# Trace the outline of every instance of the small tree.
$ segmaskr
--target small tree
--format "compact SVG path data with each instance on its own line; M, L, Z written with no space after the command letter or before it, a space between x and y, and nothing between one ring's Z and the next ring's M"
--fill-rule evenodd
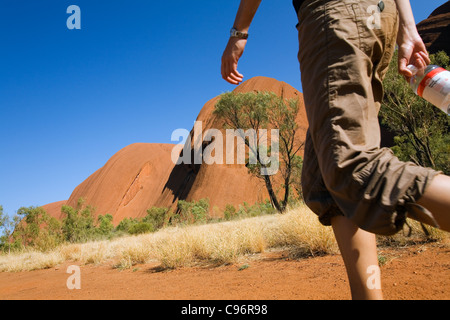
M5 251L6 247L8 248L8 252L12 251L11 250L11 238L10 240L11 235L19 221L20 221L18 216L17 215L13 218L11 219L8 215L4 214L3 209L3 208L0 204L0 250Z
M97 233L103 236L111 236L113 231L114 231L114 226L112 222L113 218L114 217L110 214L106 214L105 216L99 215L97 219Z
M65 240L73 243L78 242L83 242L93 238L96 232L94 224L94 219L93 214L95 210L92 206L84 204L86 200L80 198L75 209L67 205L62 206L61 210L66 216L63 220L62 230Z
M134 218L123 218L125 219L121 220L115 229L115 231L120 232L132 233L130 231L133 227L135 225L141 222L138 219Z
M227 204L224 211L224 216L225 220L231 220L236 214L236 208L231 204Z
M56 218L52 217L41 207L21 207L17 213L21 220L18 224L13 234L13 239L19 241L22 246L30 246L35 247L41 250L47 250L53 248L61 243L61 224Z
M298 164L296 157L304 145L303 141L299 143L295 138L298 127L296 122L296 118L299 108L298 100L294 99L284 99L271 92L259 92L237 93L229 92L222 95L220 99L216 104L214 114L224 121L226 127L236 130L245 130L252 129L252 132L259 133L261 129L277 129L279 134L277 143L279 154L277 160L273 160L271 148L264 149L259 146L267 145L267 141L263 141L258 133L255 136L256 146L252 143L248 137L243 137L245 144L249 149L249 154L256 158L256 164L247 163L247 167L250 173L264 181L272 203L275 208L280 212L284 212L288 203L294 169ZM271 155L271 161L278 161L280 165L279 168L283 180L284 198L280 200L277 196L273 186L273 176L264 172L274 164L263 159L266 152Z
M171 224L183 223L190 224L201 222L205 222L208 220L209 204L209 199L205 198L197 201L191 201L191 202L183 200L179 200L177 204L177 210L171 217Z
M148 222L152 224L155 230L158 229L162 228L164 225L168 224L170 217L171 213L170 213L168 208L158 207L153 206L153 207L147 210L147 216L143 218L143 222Z
M3 214L3 208L0 204L0 232L1 230L0 237L0 248L3 248L5 244L6 242L7 244L7 239L4 238L8 238L9 234L8 235L6 229L9 222L9 217Z

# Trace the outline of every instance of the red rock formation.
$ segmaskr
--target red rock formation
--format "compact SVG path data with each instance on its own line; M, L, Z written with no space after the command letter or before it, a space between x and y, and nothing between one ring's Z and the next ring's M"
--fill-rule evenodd
M113 218L113 223L116 224L126 217L138 218L146 216L146 210L153 206L175 208L179 199L190 201L208 198L210 202L211 214L217 214L213 208L224 209L227 204L239 205L245 202L252 204L256 202L261 202L269 198L263 181L250 175L243 164L185 164L175 165L171 159L172 151L176 145L168 144L137 143L128 146L116 153L106 164L91 175L74 190L67 202L70 206L75 207L79 198L85 198L85 203L96 207L95 215L111 214ZM235 92L264 91L271 91L285 98L299 98L301 105L297 120L300 128L297 137L298 141L304 141L307 125L303 103L302 94L286 83L263 77L256 77L245 82L235 89ZM199 114L197 120L202 122L202 133L211 128L221 129L225 139L225 133L222 122L213 115L214 107L218 97L206 102ZM64 201L44 206L53 217L61 218L60 209Z
M428 18L420 22L417 26L419 33L424 41L430 53L436 53L437 51L444 50L448 54L450 54L450 1L448 1L436 9L432 12Z
M158 203L158 199L164 188L165 181L173 168L170 156L173 145L167 144L157 144L137 143L128 146L116 153L105 165L90 176L73 191L67 203L74 208L80 198L85 199L85 203L94 206L96 210L95 214L110 214L114 217L113 222L117 223L126 217L138 218L145 216L147 209Z

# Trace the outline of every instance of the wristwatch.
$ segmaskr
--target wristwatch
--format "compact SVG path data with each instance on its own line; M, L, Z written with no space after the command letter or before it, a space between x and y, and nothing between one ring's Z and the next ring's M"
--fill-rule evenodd
M241 32L237 30L237 29L233 27L230 31L230 37L232 37L242 39L247 39L248 37L248 33Z

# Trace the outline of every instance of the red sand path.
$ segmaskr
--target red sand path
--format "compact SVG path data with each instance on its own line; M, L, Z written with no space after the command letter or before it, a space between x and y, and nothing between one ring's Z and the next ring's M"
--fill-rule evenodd
M340 255L331 255L297 260L287 259L283 253L266 253L258 259L245 262L249 267L239 272L240 264L210 268L184 268L161 272L156 264L139 265L132 269L120 271L108 265L99 266L89 265L81 265L81 290L69 290L65 284L69 276L66 272L69 262L51 269L16 273L0 273L0 300L31 299L89 299L100 300L121 299L180 300L330 300L351 299L344 267ZM448 300L450 296L450 248L429 244L399 249L380 249L380 254L388 258L388 262L382 268L382 280L385 300Z

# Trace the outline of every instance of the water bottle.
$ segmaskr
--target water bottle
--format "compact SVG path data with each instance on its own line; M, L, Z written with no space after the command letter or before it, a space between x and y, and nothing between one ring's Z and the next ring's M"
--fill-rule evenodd
M413 75L410 81L410 84L415 93L426 100L446 113L450 116L450 71L435 65L429 65L423 70L419 70L413 65L408 65L407 68L411 71Z

